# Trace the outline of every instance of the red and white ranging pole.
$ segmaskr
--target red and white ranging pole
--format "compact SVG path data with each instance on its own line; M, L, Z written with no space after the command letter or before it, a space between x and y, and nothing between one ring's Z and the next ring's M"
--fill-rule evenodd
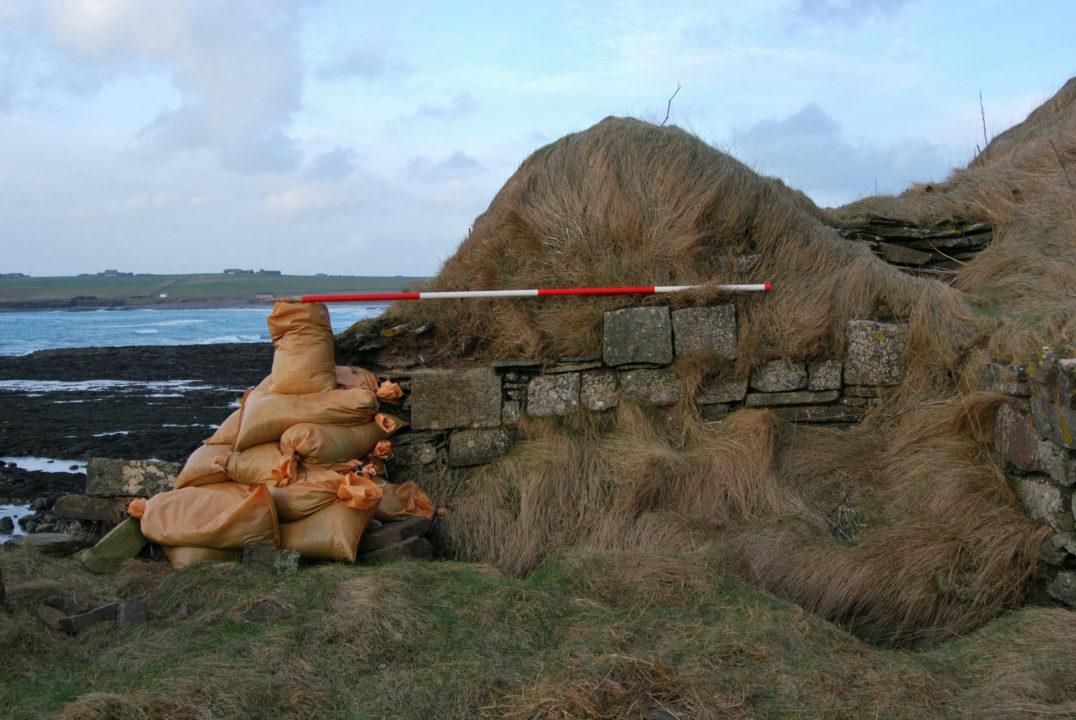
M308 303L375 302L444 299L573 296L622 295L643 295L679 292L706 287L702 285L680 285L676 286L631 286L486 290L382 293L359 293L315 294L277 298L282 301ZM718 290L737 293L760 292L770 292L773 286L770 282L751 284L728 284L713 286Z

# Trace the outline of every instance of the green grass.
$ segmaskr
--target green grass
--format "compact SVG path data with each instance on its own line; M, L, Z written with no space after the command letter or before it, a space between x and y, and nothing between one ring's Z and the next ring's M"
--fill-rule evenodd
M168 301L185 300L223 300L239 298L252 299L255 294L293 295L297 294L354 291L390 292L399 290L422 278L413 277L258 275L195 274L191 275L140 275L128 277L103 277L99 276L0 278L0 303L66 300L77 297L91 297L106 301L124 301L135 303L158 300L159 293L168 292Z
M559 554L526 579L509 579L484 565L445 561L400 563L374 568L335 565L305 566L296 577L282 578L237 564L204 565L173 573L160 562L135 561L114 578L91 577L69 560L57 561L11 551L0 554L13 612L0 615L0 650L8 667L0 677L0 703L6 717L181 718L641 717L647 707L659 707L677 718L825 717L830 718L1063 716L1076 708L1076 683L1070 670L1075 659L1071 611L1029 608L1007 615L969 636L924 651L903 652L870 647L835 626L724 573L716 559L701 555L662 558L616 554ZM42 596L61 591L105 599L132 595L149 601L152 619L143 626L99 625L73 638L47 629L33 611ZM259 623L246 622L241 615L255 600L270 596L291 609L289 618ZM188 602L203 604L201 612L184 621L176 613Z

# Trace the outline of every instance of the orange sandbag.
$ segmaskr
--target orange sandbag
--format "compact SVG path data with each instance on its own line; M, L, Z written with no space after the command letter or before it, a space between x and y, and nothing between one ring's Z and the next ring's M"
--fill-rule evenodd
M341 388L364 388L376 393L378 386L378 382L375 374L363 368L351 366L336 366L335 370L337 386Z
M268 488L275 505L278 517L284 522L293 522L312 515L330 504L339 503L357 510L372 510L381 502L382 490L373 480L355 471L357 463L350 463L330 467L304 466L296 482L278 486L269 484Z
M277 441L290 426L302 423L317 423L347 425L357 425L370 421L378 408L378 402L374 393L362 388L352 388L297 395L288 395L275 393L251 392L246 396L234 449L241 450L264 443Z
M336 502L301 520L281 525L282 546L300 553L302 557L313 560L329 560L354 562L361 536L374 513L373 509L356 510L341 502Z
M239 451L234 451L229 455L226 468L228 479L242 484L251 485L258 483L270 483L274 481L274 471L280 467L285 459L277 442L267 442Z
M345 426L307 423L298 424L286 429L280 440L280 450L286 454L297 454L307 462L319 464L329 464L363 457L373 451L378 442L386 439L407 423L389 415L378 413L371 422L360 425Z
M225 466L229 459L230 445L203 445L194 451L189 457L184 467L176 478L175 489L191 486L205 485L227 481L228 477L225 470Z
M182 569L206 561L235 561L241 556L241 550L227 550L193 547L177 547L163 546L164 552L174 569Z
M429 519L434 516L434 506L429 497L413 482L410 481L399 485L388 483L382 485L383 496L375 512L375 517L381 521L388 521L399 520L409 516L423 517Z
M135 517L141 509L141 529L146 538L161 545L225 549L240 549L247 544L278 544L279 538L276 511L266 485L247 486L232 482L225 482L202 486L192 486L155 495L138 508L133 501L129 511Z
M206 445L224 445L230 448L234 443L240 424L241 412L241 408L232 412L205 442Z
M268 327L275 350L271 374L273 392L280 394L308 394L334 389L337 383L334 355L334 341L327 306L321 303L276 302L268 318Z

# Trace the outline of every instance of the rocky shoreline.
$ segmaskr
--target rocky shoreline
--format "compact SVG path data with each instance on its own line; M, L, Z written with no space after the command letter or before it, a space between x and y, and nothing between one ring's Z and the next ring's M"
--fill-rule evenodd
M0 457L38 457L62 459L56 470L66 469L68 462L93 457L152 458L181 463L233 409L244 388L258 383L270 370L273 350L269 343L183 346L147 346L80 348L40 351L28 355L0 357ZM16 502L81 490L86 478L83 473L28 471L5 465L0 468L0 497Z

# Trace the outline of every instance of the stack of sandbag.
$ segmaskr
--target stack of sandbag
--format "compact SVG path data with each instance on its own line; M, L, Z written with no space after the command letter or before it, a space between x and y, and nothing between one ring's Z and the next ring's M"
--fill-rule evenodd
M363 531L372 518L389 521L413 515L432 517L434 508L428 497L411 482L399 486L388 483L384 460L391 458L391 437L405 423L379 410L382 402L394 403L403 395L397 384L386 381L379 384L374 374L360 368L335 366L333 336L325 304L280 303L275 305L267 321L275 350L271 374L244 395L239 407L187 461L172 491L132 504L131 515L141 518L142 533L162 546L176 568L205 559L236 555L246 544L269 543L293 549L309 559L353 561Z

